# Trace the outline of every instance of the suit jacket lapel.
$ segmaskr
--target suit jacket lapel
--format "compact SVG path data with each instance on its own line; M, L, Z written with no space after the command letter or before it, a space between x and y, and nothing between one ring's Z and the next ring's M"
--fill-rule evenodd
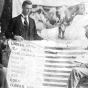
M34 32L34 26L32 18L29 17L29 31L30 35L29 33L30 37L30 40L34 40L34 36L33 38Z
M33 29L34 23L33 25L33 21L29 16L29 25L30 35L33 35Z
M31 18L29 16L29 24L30 32L33 28L33 22Z
M19 15L17 20L20 32L23 27L24 30L24 26L21 19L21 15Z

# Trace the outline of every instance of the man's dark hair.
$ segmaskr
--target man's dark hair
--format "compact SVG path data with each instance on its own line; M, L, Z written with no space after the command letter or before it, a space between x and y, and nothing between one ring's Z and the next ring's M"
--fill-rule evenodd
M29 0L27 0L23 2L22 6L29 5L31 5L33 3Z

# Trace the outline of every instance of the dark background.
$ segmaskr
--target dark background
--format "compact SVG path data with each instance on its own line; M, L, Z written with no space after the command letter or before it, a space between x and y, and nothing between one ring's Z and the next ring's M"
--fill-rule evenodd
M7 58L7 51L5 50L5 46L3 42L5 40L1 40L3 39L4 32L7 28L9 21L12 16L12 0L0 0L0 64L4 64L2 65L6 66Z
M5 33L4 32L7 28L9 21L12 16L12 0L0 0L0 20L1 30L1 34Z

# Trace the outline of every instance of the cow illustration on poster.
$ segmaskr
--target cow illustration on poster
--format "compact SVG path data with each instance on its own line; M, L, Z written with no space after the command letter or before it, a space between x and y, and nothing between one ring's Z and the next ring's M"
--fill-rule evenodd
M78 38L82 35L77 36L79 35L77 34L79 30L73 30L77 28L74 28L75 27L77 27L75 26L79 24L70 25L73 24L73 20L78 17L81 16L85 16L86 11L85 10L85 4L83 3L79 3L79 4L71 6L65 6L67 5L59 6L51 6L37 5L33 5L33 9L31 14L30 15L34 20L35 18L36 26L38 32L41 36L45 34L45 36L46 36L50 37L54 35L54 33L55 33L56 36L57 37L53 36L56 38L61 39L72 39L70 38L75 39L77 39L78 36ZM85 28L82 27L82 31L85 31ZM53 34L52 34L51 30L52 31L56 31L56 33L54 32L53 33ZM85 32L81 32L84 33L84 38L85 36ZM76 19L76 22L80 20ZM73 28L73 29L70 29L72 26ZM74 35L75 32L75 37ZM52 35L50 36L51 33ZM70 30L70 34L69 32Z

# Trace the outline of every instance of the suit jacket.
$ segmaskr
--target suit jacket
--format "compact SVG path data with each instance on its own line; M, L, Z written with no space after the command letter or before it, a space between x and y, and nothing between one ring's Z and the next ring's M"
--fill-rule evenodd
M9 38L14 39L14 35L17 35L22 36L22 30L24 30L24 26L21 19L21 15L19 15L16 17L11 19L7 29L5 32L6 39L7 38ZM28 31L28 37L29 39L27 40L40 40L43 39L39 36L38 35L36 29L36 27L34 19L33 19L29 17L29 27L27 33ZM25 38L24 37L24 39L25 39Z

